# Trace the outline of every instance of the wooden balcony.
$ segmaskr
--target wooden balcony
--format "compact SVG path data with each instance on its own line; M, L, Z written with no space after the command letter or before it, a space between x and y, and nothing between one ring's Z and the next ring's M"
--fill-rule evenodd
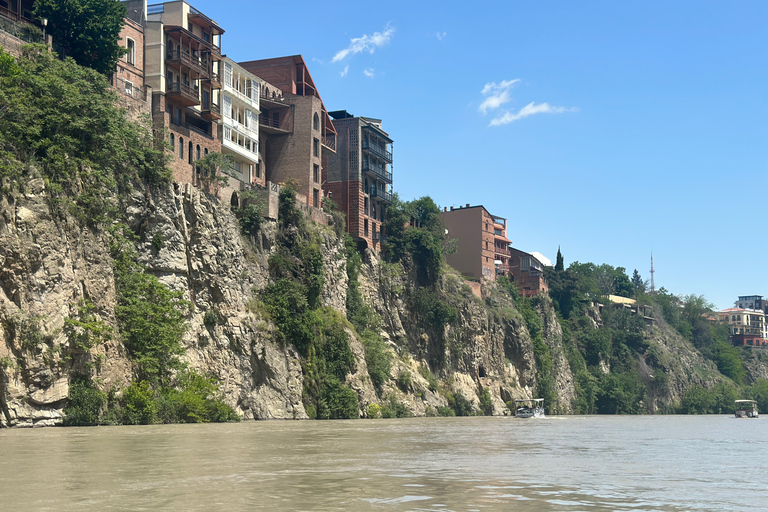
M198 90L193 88L186 84L177 82L167 84L166 89L166 97L171 98L181 104L186 106L199 105L200 103L199 94Z
M219 105L215 103L208 101L210 102L203 102L201 106L201 117L206 120L211 121L221 119L221 114Z
M210 74L209 67L209 61L207 58L194 56L190 53L177 48L172 51L170 50L166 52L166 64L177 68L178 69L183 65L197 72L204 78L209 78Z

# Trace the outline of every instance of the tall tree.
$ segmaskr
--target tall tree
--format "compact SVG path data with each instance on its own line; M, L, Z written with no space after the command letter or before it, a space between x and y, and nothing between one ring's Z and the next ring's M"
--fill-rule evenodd
M558 253L557 251L555 270L558 271L563 271L564 269L564 261L563 257L561 253L560 247L558 247Z
M645 285L637 269L634 269L633 276L632 274L631 282L635 295L645 291Z
M47 30L53 38L54 44L65 55L71 57L80 65L91 68L105 75L111 74L115 69L118 59L126 54L126 49L119 45L119 34L123 26L127 8L118 0L36 0L34 14L36 18L48 18Z

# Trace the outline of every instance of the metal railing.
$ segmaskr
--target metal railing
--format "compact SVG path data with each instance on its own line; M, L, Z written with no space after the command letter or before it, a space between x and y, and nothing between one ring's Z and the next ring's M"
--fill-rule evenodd
M282 123L278 120L275 120L269 117L264 115L259 115L259 121L260 125L288 131L289 129L283 125L287 123Z
M146 102L145 92L139 87L132 83L121 78L114 77L114 84L116 88L120 93L139 101Z
M208 113L216 115L220 115L220 109L219 105L210 101L204 101L201 106L201 111L204 113Z
M385 148L381 146L368 142L370 141L363 140L363 150L366 150L383 159L390 163L392 162L392 153Z
M368 161L363 160L363 172L370 172L390 183L392 182L392 173L383 166L377 166L372 164Z
M373 198L377 198L391 203L392 197L391 192L372 187L369 195Z
M16 21L17 13L8 9L0 7L0 32L4 32L13 36L27 43L43 43L43 33L41 29L34 25L32 20L22 18L23 21Z

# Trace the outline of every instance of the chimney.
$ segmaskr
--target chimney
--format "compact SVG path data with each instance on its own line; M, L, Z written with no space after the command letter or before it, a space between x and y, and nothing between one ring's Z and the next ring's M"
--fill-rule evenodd
M448 210L448 208L446 207L444 207L444 212L447 212Z
M450 208L450 211L454 211L454 207L452 205Z
M466 208L469 208L470 206L469 202L467 205L466 203Z

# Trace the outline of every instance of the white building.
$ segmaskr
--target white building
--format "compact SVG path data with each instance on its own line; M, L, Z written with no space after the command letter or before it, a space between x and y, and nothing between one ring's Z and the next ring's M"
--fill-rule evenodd
M220 125L221 153L227 155L231 155L234 160L234 166L231 174L233 178L248 184L265 185L265 177L259 165L258 143L259 139L260 92L261 80L225 56L222 60L224 73L220 95L221 115Z

